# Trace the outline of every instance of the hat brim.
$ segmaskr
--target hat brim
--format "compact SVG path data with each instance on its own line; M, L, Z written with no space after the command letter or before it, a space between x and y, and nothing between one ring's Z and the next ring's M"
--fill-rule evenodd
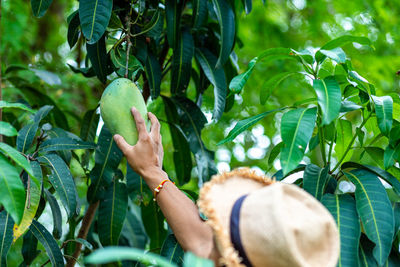
M221 255L220 264L232 267L244 267L238 254L232 245L229 233L229 223L232 207L237 199L242 196L248 194L265 186L271 185L275 181L265 176L258 175L253 171L248 168L240 168L232 171L213 176L209 182L205 183L203 187L200 191L198 203L199 208L208 219L206 224L210 225L213 231L218 251Z

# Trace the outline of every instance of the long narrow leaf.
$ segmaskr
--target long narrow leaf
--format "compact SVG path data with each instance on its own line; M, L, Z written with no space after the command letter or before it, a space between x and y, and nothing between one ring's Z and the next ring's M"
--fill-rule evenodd
M193 29L197 29L202 26L205 21L207 17L208 12L207 7L207 1L199 0L193 0L192 4L193 8L192 22L193 28Z
M87 55L92 65L94 71L99 80L103 83L105 83L107 79L107 71L108 57L106 49L105 36L102 36L97 42L93 44L87 43L86 47L87 51ZM89 1L81 1L84 2L89 2L92 0L87 0Z
M103 246L117 245L120 235L123 224L126 216L126 212L128 203L128 197L127 193L126 184L122 183L118 181L114 181L109 187L106 192L103 200L100 202L98 222L99 236L100 241Z
M34 16L38 18L42 17L45 13L51 4L52 2L52 0L31 0L31 5Z
M213 119L218 120L221 118L223 111L224 113L227 91L227 87L225 75L223 68L219 68L215 69L214 67L216 63L216 58L211 52L204 48L202 49L196 49L196 58L209 81L213 84L214 88L214 102Z
M284 114L282 118L281 125L281 135L284 146L282 147L280 159L282 168L284 174L286 174L295 168L299 164L303 157L307 145L311 138L313 130L315 126L317 112L316 108L312 108L308 109L299 108L299 109L289 111Z
M46 197L51 209L53 218L53 229L52 233L54 238L56 239L60 239L62 234L62 218L61 211L56 199L55 198L47 189L43 190L45 191Z
M21 103L12 103L2 100L0 100L0 107L1 109L12 108L21 109L27 111L31 113L35 113L35 110L32 109L25 105Z
M16 223L19 224L23 215L24 210L25 196L25 190L18 173L14 166L10 164L6 158L1 154L0 155L0 204L2 204L7 212L8 212Z
M13 220L9 214L5 211L4 210L0 212L0 241L1 239L0 246L0 266L3 267L7 266L7 255L13 241Z
M33 220L30 230L33 234L39 241L44 247L51 262L53 266L58 267L60 267L64 266L64 260L63 255L57 243L53 237L47 230L44 226L35 220Z
M344 173L347 177L356 187L355 195L356 199L357 210L363 224L365 232L369 239L375 243L373 254L379 265L383 265L386 261L390 253L394 231L394 217L392 208L386 192L382 184L379 180L377 176L370 172L361 169Z
M9 136L7 137L16 136L18 134L17 130L9 123L8 122L0 121L0 135Z
M184 252L183 250L177 241L174 235L172 233L168 235L163 244L160 255L167 258L167 260L168 258L170 263L175 263L181 265L183 262Z
M340 242L341 246L339 259L338 266L357 266L357 262L359 246L359 240L361 232L360 224L356 208L356 204L354 199L349 195L337 195L327 194L323 196L321 201L333 216L337 224L340 235Z
M1 152L6 156L10 157L13 161L23 168L29 175L34 176L35 176L31 167L31 166L26 158L20 154L17 150L5 143L0 143L0 152Z
M40 151L44 152L57 151L63 150L84 149L95 149L96 147L95 143L81 141L74 139L66 137L61 137L57 138L54 138L48 139L40 145L39 150Z
M167 35L168 43L170 47L175 48L180 38L180 23L182 8L183 1L170 0L166 0L165 3L166 25L167 23Z
M152 53L148 53L145 66L146 74L148 81L150 89L150 92L152 99L156 99L159 95L160 94L161 76L161 67L157 59Z
M225 64L228 59L230 54L233 47L235 36L235 16L231 6L226 0L212 0L213 4L216 15L217 15L218 23L220 27L220 48L218 60L213 67L220 68Z
M150 264L156 263L157 266L164 267L176 267L176 265L168 262L166 259L156 254L142 250L133 248L121 247L109 247L97 250L91 254L87 258L86 256L85 262L89 264L104 264L112 262L120 261L125 260L132 260Z
M261 88L260 93L260 102L263 106L270 96L272 92L282 81L295 74L298 74L298 72L283 72L274 76L268 80L264 82L264 83Z
M264 112L255 116L239 121L235 126L229 133L227 137L216 144L220 145L233 140L241 133L248 129L249 128L268 115L277 112L284 110L284 108L279 108L281 109L276 109Z
M229 85L229 89L233 91L235 93L240 93L244 87L246 83L250 77L257 62L258 58L259 57L256 57L252 59L248 64L247 70L239 75L235 76L231 81Z
M72 176L68 167L62 159L58 155L54 154L47 154L38 158L39 162L47 165L52 169L52 173L49 177L50 181L57 193L70 219L76 214L77 202L77 193L75 184Z

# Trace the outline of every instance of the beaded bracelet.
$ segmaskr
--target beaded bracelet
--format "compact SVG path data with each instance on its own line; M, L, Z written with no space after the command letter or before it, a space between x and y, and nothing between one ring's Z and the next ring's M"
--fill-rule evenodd
M172 182L174 185L175 183L168 179L166 179L162 181L154 190L154 194L153 201L156 201L156 197L163 187L163 185L167 182Z

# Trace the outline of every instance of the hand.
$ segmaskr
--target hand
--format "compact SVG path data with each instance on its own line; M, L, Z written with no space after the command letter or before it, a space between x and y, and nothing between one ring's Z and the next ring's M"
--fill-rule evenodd
M150 132L147 132L145 122L138 110L134 106L131 110L133 116L135 120L136 126L138 133L138 142L133 146L129 145L121 135L114 135L114 139L118 146L126 157L128 162L132 169L140 175L146 180L155 176L154 174L164 173L162 170L163 153L162 140L160 133L160 124L156 116L149 111L148 116L151 122L151 128Z

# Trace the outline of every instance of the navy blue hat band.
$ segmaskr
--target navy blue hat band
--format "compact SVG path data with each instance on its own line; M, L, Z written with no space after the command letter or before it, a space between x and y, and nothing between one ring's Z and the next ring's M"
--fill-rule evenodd
M240 215L240 211L244 200L247 196L248 195L243 195L235 201L235 202L232 209L230 219L230 233L231 241L235 249L238 251L239 255L242 259L242 264L243 264L248 267L252 267L252 265L249 260L242 245L241 240L239 227Z

